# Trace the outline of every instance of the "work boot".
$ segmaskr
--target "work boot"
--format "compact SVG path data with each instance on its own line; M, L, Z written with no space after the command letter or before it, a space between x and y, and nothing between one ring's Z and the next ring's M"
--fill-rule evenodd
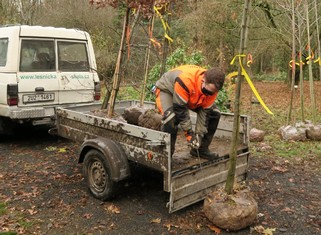
M191 148L190 154L195 157L199 157L198 156L205 159L212 160L219 158L219 155L217 153L213 152L211 152L208 148L206 149L198 149L198 150L194 148L192 150Z

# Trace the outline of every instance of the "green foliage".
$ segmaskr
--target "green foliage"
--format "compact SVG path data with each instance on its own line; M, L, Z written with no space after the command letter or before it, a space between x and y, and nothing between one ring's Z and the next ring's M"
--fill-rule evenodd
M201 52L196 50L188 53L184 47L179 47L166 59L166 66L165 70L167 71L178 66L185 64L192 64L202 66L203 61L205 60ZM151 69L148 75L148 80L146 86L146 95L145 100L150 101L155 101L155 95L151 91L151 90L158 79L160 78L161 64L157 62ZM138 88L130 87L126 87L119 90L117 95L117 99L121 100L128 99L140 99L140 91Z
M192 53L188 54L188 52L186 52L185 48L179 47L167 58L166 63L167 68L170 69L176 67L180 65L187 64L192 64L199 65L201 66L204 60L204 56L202 55L200 51L193 51Z
M295 141L291 142L291 141L280 140L280 138L278 135L274 134L275 135L268 135L265 137L265 141L268 145L273 146L273 148L274 154L280 157L289 158L301 157L316 156L321 156L321 147L318 141ZM255 155L253 151L254 157L256 154L260 156L260 153L256 153Z
M227 90L224 87L218 94L218 95L215 102L216 104L219 108L221 112L227 112L229 111L228 106L230 105L230 101L229 99Z
M35 224L34 223L29 221L26 221L23 219L19 221L19 223L22 227L26 229L31 227Z
M0 216L4 215L5 213L6 215L6 207L5 203L0 202Z
M120 88L117 94L117 100L140 100L140 88L138 88L131 86L128 86Z
M179 47L170 55L169 55L166 61L166 68L165 70L167 71L181 65L188 64L198 65L201 66L205 59L201 52L196 50L191 52L192 53L188 53L184 47ZM146 87L147 88L146 95L146 100L153 101L155 101L155 96L151 91L151 89L159 78L160 78L161 64L159 63L152 67L152 68L149 73L149 78Z
M0 202L0 216L5 215L7 213L6 204L2 202ZM5 232L0 232L0 235L15 235L18 233L14 232L9 231Z

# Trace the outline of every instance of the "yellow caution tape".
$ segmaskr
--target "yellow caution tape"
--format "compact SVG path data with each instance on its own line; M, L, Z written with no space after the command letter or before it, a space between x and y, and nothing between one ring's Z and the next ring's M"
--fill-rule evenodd
M168 24L167 23L164 19L162 15L162 14L157 10L162 8L156 8L158 7L154 6L154 10L159 17L163 26L165 32L164 35L165 33L165 38L171 42L173 42L173 39L169 36L167 32L168 30L169 29L170 29Z
M239 59L239 63L242 71L242 74L245 78L253 92L255 96L260 103L269 114L274 115L266 105L260 96L254 85L251 80L249 76L244 68L242 63L242 59L240 58L247 56L243 54L239 55L236 55L232 60L230 64L233 65L237 57ZM237 72L233 72L233 74L238 74Z
M321 65L321 61L319 56L315 61L314 59L314 63L317 63L318 61L320 67Z
M150 38L150 40L154 46L158 47L159 49L161 46L161 44L154 38Z
M295 62L295 65L300 66L300 64L304 65L306 63L304 61L300 60L299 62ZM289 62L289 67L292 68L293 60L292 60L290 61Z
M249 53L247 56L247 66L249 67L251 66L249 65L253 63L253 59L251 54Z
M231 80L232 78L237 76L239 74L237 73L239 72L235 71L230 73L226 76L226 79Z

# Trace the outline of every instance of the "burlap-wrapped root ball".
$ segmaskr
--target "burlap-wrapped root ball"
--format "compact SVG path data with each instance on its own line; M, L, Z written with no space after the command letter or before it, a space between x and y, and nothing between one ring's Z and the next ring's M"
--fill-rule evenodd
M138 125L138 120L139 116L141 116L145 111L145 109L143 107L135 105L125 109L124 112L124 114L122 115L127 122L127 123L135 125Z
M312 126L308 127L307 132L306 130L307 138L312 140L319 141L321 140L321 125L314 125L316 126Z
M146 112L139 116L138 121L138 125L143 127L155 130L159 130L161 129L162 119L162 115L155 110L153 109L149 109L151 110L144 111Z
M253 142L260 142L264 141L265 133L263 130L255 129L257 128L252 128L250 131L250 141Z
M258 208L257 203L251 194L248 190L243 190L229 196L224 192L213 192L206 197L204 201L204 206L203 210L207 218L216 226L229 231L236 231L247 227L254 223L257 216Z

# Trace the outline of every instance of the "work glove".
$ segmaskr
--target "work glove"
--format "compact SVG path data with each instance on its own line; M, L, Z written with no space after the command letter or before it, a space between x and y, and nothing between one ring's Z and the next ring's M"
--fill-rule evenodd
M195 134L192 130L187 130L189 131L184 131L185 135L187 141L189 146L193 148L198 149L200 145L198 136L196 135Z

